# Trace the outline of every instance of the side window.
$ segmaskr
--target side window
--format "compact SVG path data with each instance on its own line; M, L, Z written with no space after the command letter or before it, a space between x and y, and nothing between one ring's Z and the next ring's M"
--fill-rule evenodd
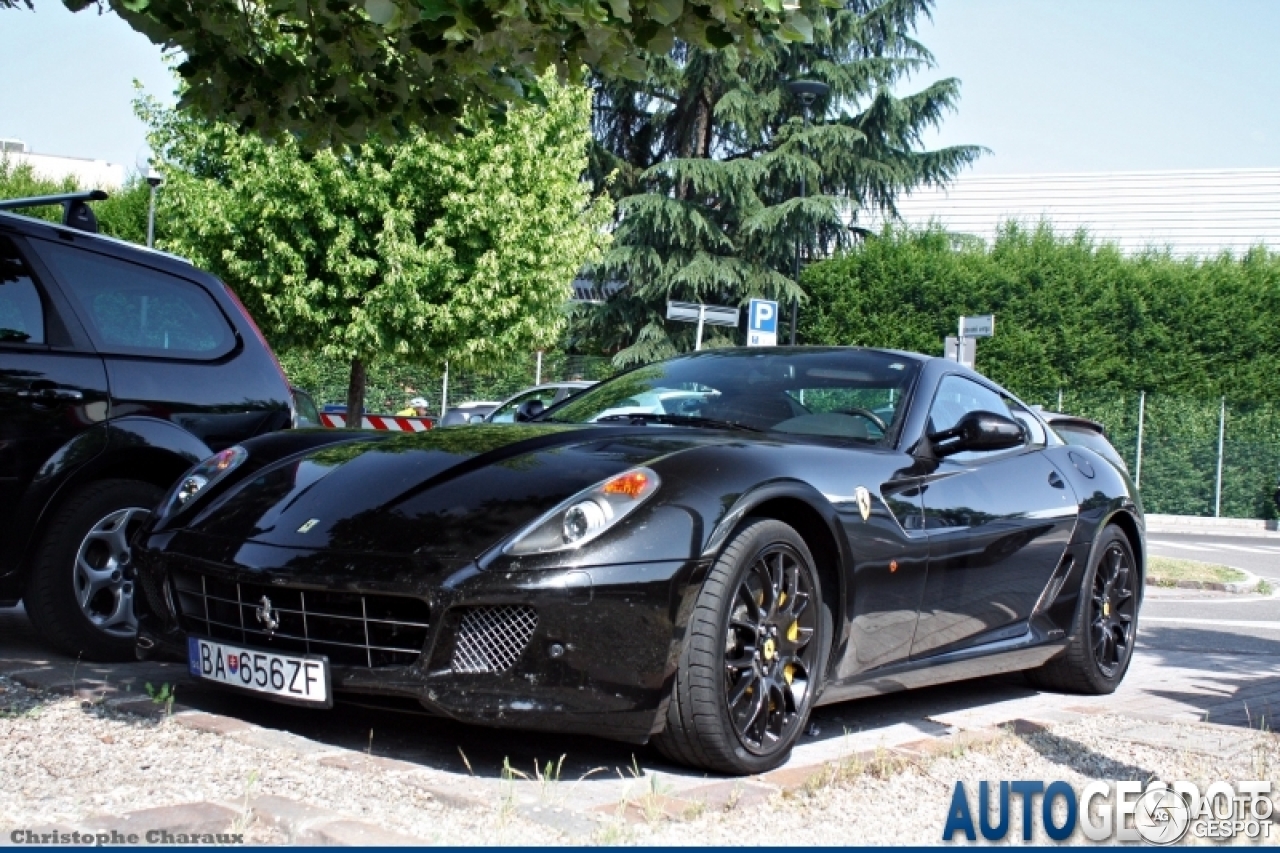
M507 423L514 422L517 408L524 402L535 399L540 400L547 409L553 404L557 389L550 388L548 389L540 389L528 392L513 399L495 411L489 421L496 423Z
M150 268L49 241L40 241L39 249L65 289L75 301L99 350L128 354L207 359L223 356L234 346L234 331L209 294L196 284Z
M1012 399L1004 398L1005 403L1012 416L1023 425L1027 432L1028 443L1034 446L1043 446L1047 440L1047 436L1044 428L1039 421L1032 413Z
M987 411L1008 417L1012 414L1000 395L978 384L960 376L951 375L944 378L939 387L930 410L928 430L933 433L954 427L964 415L976 411Z
M977 383L959 376L952 375L944 378L940 384L931 407L927 429L931 433L948 429L956 425L963 416L973 411L985 411L1010 417L1017 417L1002 396ZM990 451L968 451L953 454L950 459L961 462L985 457ZM1042 431L1040 436L1043 443L1044 436ZM1025 423L1021 417L1017 419Z
M29 268L12 241L0 235L0 344L20 343L45 344L45 317L43 303Z

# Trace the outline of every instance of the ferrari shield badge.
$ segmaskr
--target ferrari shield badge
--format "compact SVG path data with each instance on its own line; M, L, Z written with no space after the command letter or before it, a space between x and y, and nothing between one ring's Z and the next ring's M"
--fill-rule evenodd
M871 496L867 488L862 486L858 486L855 491L855 499L860 513L864 521L868 520L871 510Z

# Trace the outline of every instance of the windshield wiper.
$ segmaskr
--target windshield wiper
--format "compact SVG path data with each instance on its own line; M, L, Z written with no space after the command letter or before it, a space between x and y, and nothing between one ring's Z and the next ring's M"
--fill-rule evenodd
M759 433L766 431L739 423L696 416L650 413L632 413L630 414L616 414L598 418L596 423L615 422L628 422L641 424L654 423L670 425L683 425L744 431Z

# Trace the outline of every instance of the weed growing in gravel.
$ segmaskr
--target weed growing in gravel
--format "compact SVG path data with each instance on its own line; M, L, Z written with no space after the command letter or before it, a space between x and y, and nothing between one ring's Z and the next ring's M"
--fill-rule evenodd
M500 830L505 829L514 815L516 810L517 795L515 786L517 777L521 779L528 780L527 774L513 768L508 757L504 757L501 774L500 795L498 810L497 821Z
M245 834L251 825L256 821L256 816L250 806L250 800L251 792L259 778L259 771L255 769L249 775L245 785L241 812L232 823L231 833Z
M550 761L546 761L545 770L540 770L537 760L535 758L535 776L539 784L539 800L544 803L552 802L560 780L563 765L566 755L562 754L555 764Z
M148 682L145 685L145 689L148 695L155 704L164 706L166 717L172 715L172 708L174 703L176 688L172 685L165 683L158 688L153 687L152 683Z
M1257 593L1264 596L1270 596L1274 593L1275 589L1267 580L1259 580L1256 589Z

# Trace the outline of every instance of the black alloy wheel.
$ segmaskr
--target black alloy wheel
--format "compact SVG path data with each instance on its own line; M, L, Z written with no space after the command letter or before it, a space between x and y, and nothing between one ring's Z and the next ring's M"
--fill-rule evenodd
M813 599L813 573L799 553L787 543L778 542L759 552L741 579L734 595L725 645L725 699L736 734L747 750L757 755L768 755L779 743L788 742L804 711L814 665L817 604Z
M1116 525L1109 525L1100 534L1093 550L1093 558L1083 576L1076 616L1067 645L1059 655L1038 668L1027 672L1028 679L1035 685L1050 690L1099 695L1112 693L1122 680L1131 661L1137 635L1141 577L1133 549L1126 534Z
M1116 671L1127 664L1132 645L1136 612L1136 597L1132 588L1132 580L1136 573L1131 558L1118 542L1112 541L1102 554L1094 574L1091 608L1091 637L1094 659L1100 671L1108 678L1114 677Z
M806 543L792 527L772 519L746 519L731 538L700 588L679 662L664 729L653 742L668 759L702 769L733 774L760 773L783 764L803 730L822 682L831 637L831 618L823 600L817 569Z

